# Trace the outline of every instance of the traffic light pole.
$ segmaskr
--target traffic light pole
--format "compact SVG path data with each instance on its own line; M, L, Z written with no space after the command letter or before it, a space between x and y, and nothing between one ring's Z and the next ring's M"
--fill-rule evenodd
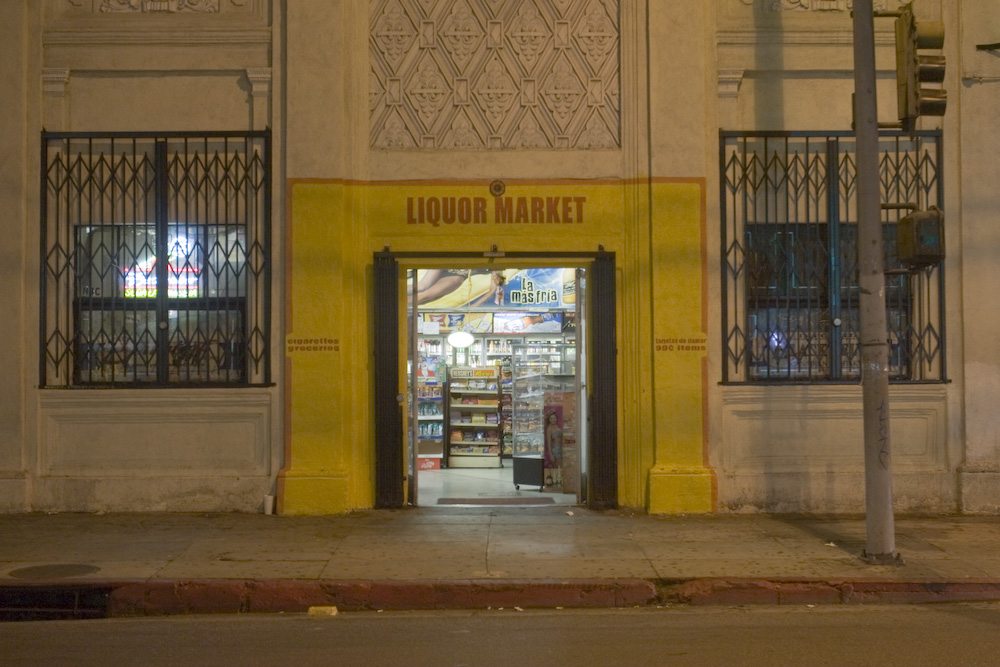
M888 351L880 185L878 169L878 127L874 43L874 16L872 0L855 0L853 7L857 192L859 294L865 462L866 544L863 558L870 563L896 562L892 484L892 462L890 452L888 377Z

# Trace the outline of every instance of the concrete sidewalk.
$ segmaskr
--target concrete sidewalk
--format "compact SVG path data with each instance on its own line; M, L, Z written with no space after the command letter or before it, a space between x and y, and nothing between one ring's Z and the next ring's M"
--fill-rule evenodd
M865 543L865 519L742 515L654 517L623 512L596 512L580 508L428 508L393 511L367 511L332 517L295 517L240 514L0 514L0 609L75 612L76 616L259 611L301 611L318 606L358 609L619 606L689 603L830 603L1000 600L1000 517L896 518L897 547L906 564L900 566L868 565L859 558Z

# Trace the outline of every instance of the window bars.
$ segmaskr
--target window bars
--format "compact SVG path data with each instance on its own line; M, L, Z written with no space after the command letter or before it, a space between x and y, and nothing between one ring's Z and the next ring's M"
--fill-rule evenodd
M249 386L270 384L270 250L271 164L269 131L201 133L42 133L41 191L40 386L47 387Z
M760 132L722 132L720 139L722 314L723 382L857 382L861 375L858 293L855 142L852 133ZM883 210L890 375L892 382L945 380L944 270L939 266L908 273L896 259L896 227L905 210ZM880 178L883 203L914 203L921 209L943 203L941 132L928 130L913 137L893 132L880 137Z

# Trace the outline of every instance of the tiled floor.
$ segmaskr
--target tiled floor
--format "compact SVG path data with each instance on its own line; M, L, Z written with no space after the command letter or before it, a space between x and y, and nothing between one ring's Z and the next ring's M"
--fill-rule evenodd
M513 482L513 466L508 460L503 468L480 469L476 468L433 470L423 470L418 472L417 505L425 507L443 506L437 502L442 498L525 498L532 499L551 498L555 505L578 505L577 497L573 494L553 493L546 490L539 492L538 487L522 485L520 490L515 489Z

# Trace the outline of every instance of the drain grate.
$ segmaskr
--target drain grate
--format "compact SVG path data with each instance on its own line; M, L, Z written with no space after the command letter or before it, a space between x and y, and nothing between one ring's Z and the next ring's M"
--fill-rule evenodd
M11 571L8 576L21 579L46 579L63 578L87 575L100 571L99 567L83 564L51 564L47 565L33 566L18 569Z
M107 616L111 589L107 586L74 583L60 584L10 584L5 582L0 585L0 621L18 621L99 618ZM9 572L8 576L15 579L48 581L93 574L100 571L100 567L84 564L50 564L20 568Z
M100 618L107 617L111 592L111 588L107 586L83 587L78 586L34 585L15 586L4 585L0 587L0 621L19 621Z

